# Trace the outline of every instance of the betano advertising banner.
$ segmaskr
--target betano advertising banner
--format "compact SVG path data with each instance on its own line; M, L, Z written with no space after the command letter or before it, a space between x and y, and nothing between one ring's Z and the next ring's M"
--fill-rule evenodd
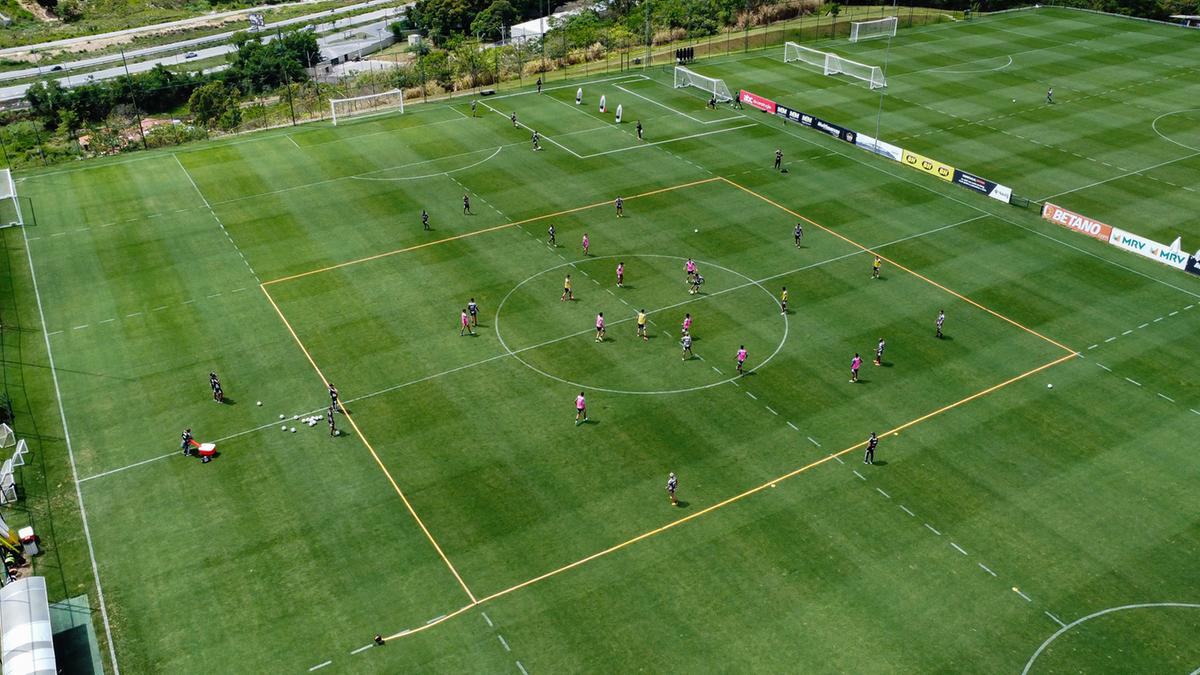
M1051 203L1047 202L1042 208L1042 218L1064 227L1084 234L1105 242L1110 242L1113 229L1110 225L1094 220Z
M1189 256L1181 251L1175 246L1168 246L1124 230L1114 227L1109 240L1110 244L1135 253L1181 270L1185 270L1188 264Z
M745 90L740 90L739 99L743 104L746 104L763 111L774 114L776 111L776 103L766 98L757 95Z
M953 175L953 182L959 185L984 194L1003 203L1009 203L1012 189L959 169L955 169Z
M903 150L902 157L902 162L912 167L935 176L949 182L953 182L954 172L954 167L913 152L907 150Z

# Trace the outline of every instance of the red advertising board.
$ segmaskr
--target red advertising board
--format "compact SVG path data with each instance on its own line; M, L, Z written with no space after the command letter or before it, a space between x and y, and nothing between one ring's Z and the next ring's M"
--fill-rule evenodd
M776 103L770 100L752 93L746 90L740 90L739 96L739 100L743 103L771 114L776 113Z
M1049 221L1082 233L1105 242L1109 242L1113 230L1111 226L1070 211L1048 202L1043 206L1042 217Z

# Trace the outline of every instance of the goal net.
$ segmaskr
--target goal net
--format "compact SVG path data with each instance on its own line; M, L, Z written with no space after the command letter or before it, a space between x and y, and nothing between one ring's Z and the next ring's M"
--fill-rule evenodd
M823 75L832 75L843 74L868 82L871 89L886 87L886 82L882 71L879 67L862 64L839 56L831 52L826 52L802 46L792 42L785 42L784 62L789 63L800 63L822 69Z
M730 91L723 80L700 75L682 66L676 66L674 72L674 88L696 87L710 93L718 103L733 101Z
M898 23L897 17L889 17L881 19L861 22L851 22L850 42L856 42L869 39L895 36Z
M391 112L404 113L404 100L402 90L396 89L391 91L349 98L330 100L332 119L334 125L349 118Z
M7 227L17 225L23 225L23 220L13 178L9 169L0 169L0 227Z

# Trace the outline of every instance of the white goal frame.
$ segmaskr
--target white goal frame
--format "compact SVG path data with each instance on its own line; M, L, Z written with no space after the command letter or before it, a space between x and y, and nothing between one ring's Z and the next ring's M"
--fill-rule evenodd
M784 63L800 62L821 69L824 75L832 75L843 74L867 82L872 90L887 87L886 80L880 67L860 63L840 56L831 52L825 52L800 45L793 42L786 42L784 46Z
M7 423L0 423L0 448L7 448L16 445L17 439L13 430Z
M386 92L347 98L330 100L332 122L336 126L339 121L354 117L392 112L404 113L404 98L402 89L394 89Z
M896 16L869 21L857 22L851 22L851 31L849 39L851 43L871 39L885 37L895 37L899 20Z
M10 168L0 169L0 204L10 202L12 206L12 214L6 214L0 221L0 227L23 226L23 218L17 193Z
M674 88L696 87L708 92L720 103L728 102L734 100L727 86L723 80L704 76L694 72L683 66L676 66L674 70Z

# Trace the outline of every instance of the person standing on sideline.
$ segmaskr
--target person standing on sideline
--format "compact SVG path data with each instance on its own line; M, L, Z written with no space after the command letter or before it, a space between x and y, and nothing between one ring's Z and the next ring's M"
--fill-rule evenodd
M463 199L463 211L464 215L472 215L471 210L470 203L469 194L464 194Z
M945 318L944 310L939 310L938 316L936 320L936 338L943 338L943 326Z
M471 114L473 118L477 117L477 101L472 100L471 105Z
M643 135L643 127L641 122L638 119L636 122L636 131L638 141L644 140Z
M423 231L430 231L429 216L426 209L422 209L421 216L421 220L423 227Z
M542 88L543 84L542 79L543 78L539 77L536 82L537 93L540 94L542 93Z
M328 423L330 436L333 437L338 435L336 424L334 416L334 411L332 405L328 411Z
M878 342L877 346L876 355L874 362L874 366L882 366L882 358L885 348L886 344L883 338L881 337Z
M548 229L548 245L556 248L556 231L555 227L551 224Z
M582 422L587 422L588 418L586 410L586 402L584 394L582 390L577 397L575 402L576 412L577 410L575 421L576 427Z
M193 436L190 428L186 428L181 435L181 448L183 456L190 456L192 453Z
M878 442L877 434L872 431L868 440L864 456L864 464L873 464L875 452Z
M1046 104L1053 104L1053 88L1051 87L1047 89L1046 98Z
M774 167L775 170L780 170L781 168L783 155L782 150L777 148L775 152Z
M618 218L623 217L623 206L624 202L622 197L618 196L615 201L615 205L616 213Z
M859 354L855 353L852 359L851 366L851 376L850 383L858 383L858 371L861 366L862 360Z
M339 393L336 387L332 383L328 383L328 392L331 400L331 404L330 406L331 410L337 411L341 410L339 403Z
M794 243L796 247L800 247L803 236L803 231L801 223L797 223L794 229L793 236L794 234Z
M670 501L673 506L677 506L678 502L676 497L677 483L678 483L676 475L670 471L666 487Z

